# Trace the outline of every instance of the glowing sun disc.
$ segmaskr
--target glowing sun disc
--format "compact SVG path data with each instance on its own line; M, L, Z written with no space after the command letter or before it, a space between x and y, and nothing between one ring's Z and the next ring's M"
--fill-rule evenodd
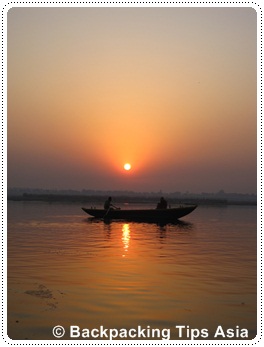
M127 162L124 166L124 168L127 172L128 171L131 169L131 165L128 163Z

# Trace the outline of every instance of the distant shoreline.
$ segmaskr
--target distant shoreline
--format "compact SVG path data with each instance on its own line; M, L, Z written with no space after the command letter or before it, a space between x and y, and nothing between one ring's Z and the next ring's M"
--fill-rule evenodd
M7 201L39 201L53 203L51 202L78 203L89 203L93 202L103 203L108 196L109 195L73 195L51 194L33 194L25 193L22 195L15 195L7 196ZM186 197L178 198L172 197L174 198L168 198L168 204L181 204L185 203L189 204L221 206L233 205L250 206L257 206L257 201L233 200L208 198ZM130 196L124 196L115 196L114 199L116 204L121 203L142 203L140 204L149 203L157 203L157 197Z

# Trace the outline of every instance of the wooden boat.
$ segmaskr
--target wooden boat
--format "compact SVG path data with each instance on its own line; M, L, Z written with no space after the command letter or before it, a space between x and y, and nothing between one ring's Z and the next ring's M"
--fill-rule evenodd
M160 209L109 209L109 210L93 208L82 208L82 210L91 216L96 218L112 220L112 219L117 220L143 221L176 221L181 218L191 213L198 205L184 205L176 208Z

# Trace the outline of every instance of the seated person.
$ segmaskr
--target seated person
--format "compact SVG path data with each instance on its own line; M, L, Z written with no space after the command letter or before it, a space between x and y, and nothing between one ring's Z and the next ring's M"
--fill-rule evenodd
M167 207L167 201L162 197L161 196L160 201L157 205L157 209L166 209Z

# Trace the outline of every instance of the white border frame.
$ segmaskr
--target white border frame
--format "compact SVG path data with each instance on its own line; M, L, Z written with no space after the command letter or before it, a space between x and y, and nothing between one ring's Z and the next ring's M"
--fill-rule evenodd
M1 0L2 48L2 79L1 98L2 108L1 131L1 217L2 224L1 233L2 269L1 284L2 304L1 317L2 323L1 328L1 342L8 346L80 346L89 344L91 346L175 346L191 346L195 345L204 346L208 345L225 346L250 346L259 345L263 340L263 335L262 278L263 274L262 253L263 242L262 227L262 193L262 127L262 86L263 74L262 76L263 64L262 58L263 34L263 15L264 7L263 0L249 1L13 1ZM117 341L99 340L31 340L11 340L7 335L7 324L6 320L7 308L6 298L7 294L7 288L6 279L7 273L6 269L7 265L6 251L7 231L7 209L6 205L7 197L7 110L6 94L7 76L7 54L6 50L7 42L7 12L13 7L250 7L255 9L257 13L257 33L258 37L257 68L257 97L258 101L257 116L258 175L257 179L258 195L257 205L258 245L257 249L258 255L258 296L257 329L258 333L255 339L251 340L192 340L132 340Z

